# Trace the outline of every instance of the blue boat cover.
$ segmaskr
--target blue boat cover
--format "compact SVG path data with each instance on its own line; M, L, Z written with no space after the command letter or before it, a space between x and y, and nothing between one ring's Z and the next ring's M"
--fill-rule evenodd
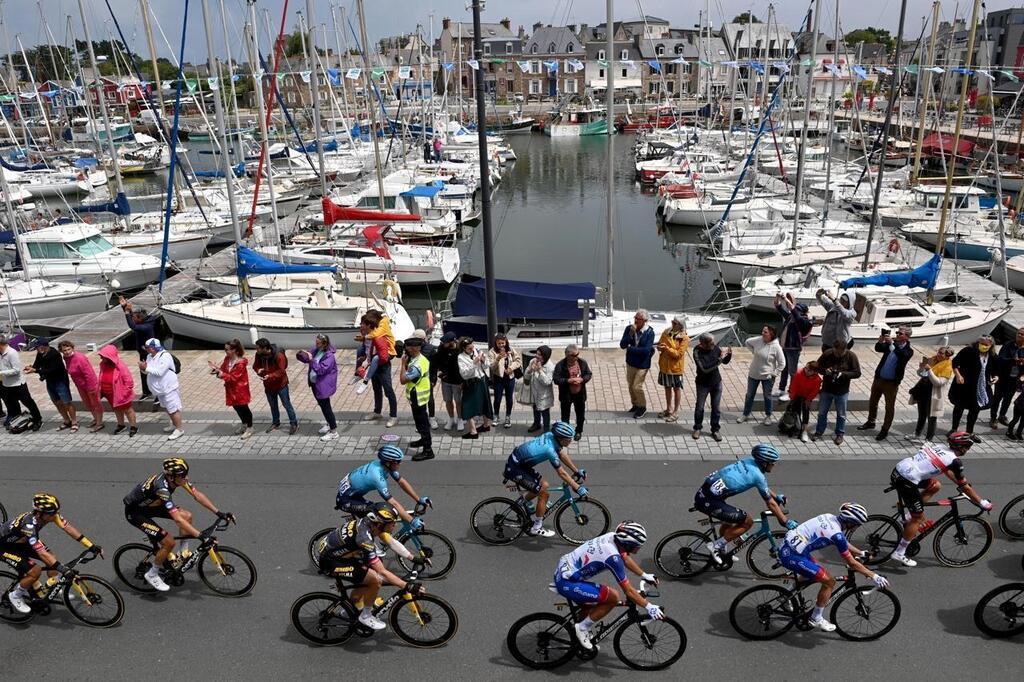
M93 168L98 166L98 159L91 157L84 158L80 158L75 160L73 164L75 167L80 169Z
M305 153L313 153L317 151L318 144L317 140L299 147L296 147L296 150ZM325 152L332 152L337 151L337 141L332 139L324 144L323 148Z
M516 318L528 318L544 320L582 320L582 311L578 306L578 299L595 299L596 288L593 283L548 283L497 279L496 287L497 318L501 319ZM466 275L460 281L453 305L453 316L486 316L486 300L485 279Z
M237 270L239 277L247 277L253 275L291 274L322 272L336 272L336 266L318 265L283 264L266 257L244 246L239 246L237 255L238 259Z
M870 276L850 278L840 283L841 289L869 286L903 286L930 289L934 288L939 272L941 264L941 256L936 254L927 262L910 271L903 271L880 273Z
M108 203L88 205L83 205L73 208L73 211L77 213L100 213L107 212L122 216L126 216L131 214L131 210L127 198L124 193L118 193L113 201Z
M2 165L4 169L14 171L21 172L35 170L42 170L48 168L46 164L42 163L30 165L19 165L10 163L2 156L0 156L0 165Z
M220 170L215 170L211 171L196 171L195 173L196 177L207 178L224 178L224 173ZM242 162L231 168L236 177L241 177L245 172L245 163Z
M443 183L424 186L415 186L412 188L405 191L401 192L400 196L405 197L418 197L433 198L443 190Z

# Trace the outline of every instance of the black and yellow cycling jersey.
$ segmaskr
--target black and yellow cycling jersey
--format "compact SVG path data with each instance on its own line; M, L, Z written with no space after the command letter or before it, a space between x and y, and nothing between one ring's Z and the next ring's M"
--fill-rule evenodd
M143 508L152 507L162 507L170 513L178 509L173 502L171 496L178 486L170 481L165 474L161 473L151 477L135 486L123 500L124 506L129 507ZM191 482L186 479L180 487L194 497L196 490Z
M46 549L39 539L39 532L48 522L43 520L40 513L31 510L16 517L6 524L0 526L0 546L17 545L21 544L35 548L39 545ZM59 513L54 515L53 523L63 530L69 522Z
M335 529L322 538L317 548L321 557L333 559L344 558L355 558L367 564L380 557L379 548L372 533L370 521L364 517L347 522ZM387 533L383 532L379 535L381 542L386 543L390 542L390 537Z

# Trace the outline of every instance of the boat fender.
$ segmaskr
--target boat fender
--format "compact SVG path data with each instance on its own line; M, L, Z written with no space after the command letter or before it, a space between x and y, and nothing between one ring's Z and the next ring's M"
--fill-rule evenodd
M890 240L887 249L889 253L894 255L899 253L901 249L899 242L896 238Z
M428 332L434 329L435 325L435 320L434 315L432 309L428 309L426 312L426 328Z
M1007 216L1011 221L1015 219L1017 215L1015 208L1011 207L1010 207L1007 212Z
M387 279L382 282L382 288L385 295L386 299L400 301L402 298L402 292L400 286L396 280Z

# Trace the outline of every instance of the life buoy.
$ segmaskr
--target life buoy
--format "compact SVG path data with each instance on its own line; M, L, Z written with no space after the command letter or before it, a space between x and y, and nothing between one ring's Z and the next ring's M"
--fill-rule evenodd
M401 301L402 297L402 292L400 286L396 280L386 279L382 283L382 289L384 294L387 299L398 301Z
M894 255L899 253L901 249L898 239L894 238L890 240L887 249L889 253Z

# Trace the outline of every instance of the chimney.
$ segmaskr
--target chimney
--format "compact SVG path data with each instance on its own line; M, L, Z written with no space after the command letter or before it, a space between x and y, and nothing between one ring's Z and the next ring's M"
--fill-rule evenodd
M573 24L569 24L565 26L571 33L576 34L577 25Z
M526 34L523 25L519 25L517 35L520 40L524 39Z
M511 21L509 17L504 17L500 22L500 24L506 28L506 30L511 30Z
M579 34L577 34L581 37L584 37L587 32L588 26L589 25L585 23L581 23L579 27Z
M544 26L543 22L538 22L533 23L532 30L535 35L537 31Z
M444 17L442 20L442 30L446 30L450 29L450 25L451 21L449 17Z

